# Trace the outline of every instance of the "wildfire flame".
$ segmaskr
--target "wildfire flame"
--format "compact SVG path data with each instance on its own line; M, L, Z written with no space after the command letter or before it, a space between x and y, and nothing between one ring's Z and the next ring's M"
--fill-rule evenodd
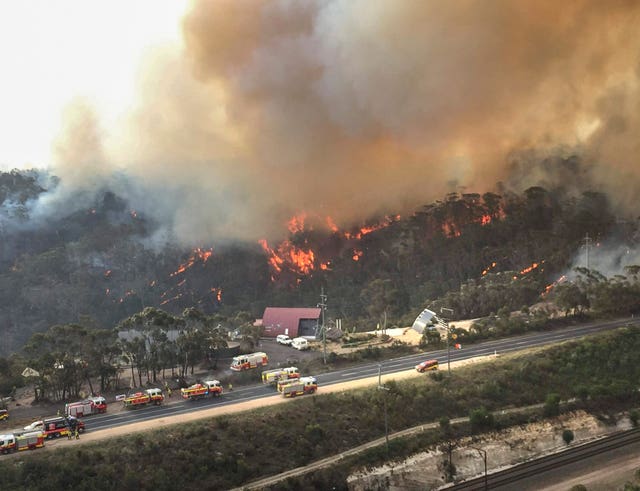
M529 273L540 266L541 263L534 262L529 266L520 271L520 275L524 275Z
M541 297L543 297L547 295L554 287L563 282L567 279L566 275L563 275L555 281L553 283L546 286L544 291L541 293Z
M345 238L350 239L361 239L365 235L369 234L373 232L387 227L396 221L400 220L401 216L399 214L394 216L388 216L380 223L369 226L365 226L360 228L358 232L354 233L345 232L344 234Z
M485 276L491 269L495 268L497 263L496 262L492 262L490 266L489 266L484 270L482 272L482 276Z
M287 227L291 234L293 234L304 231L305 227L305 222L307 217L306 213L300 213L299 215L295 215L291 218L287 224Z
M222 300L222 288L220 288L212 287L210 290L214 297L218 302L221 302Z
M298 245L287 239L272 248L265 239L260 239L258 242L266 254L268 262L273 273L271 278L273 282L285 269L299 275L308 275L317 269L322 270L330 270L330 262L322 262L315 251L305 243L304 245ZM401 215L386 216L382 222L361 227L356 231L346 232L341 231L332 218L328 216L324 218L324 222L329 230L334 233L342 235L346 240L360 240L363 236L384 228L399 220ZM306 213L298 213L287 222L287 227L291 235L313 229L308 223ZM354 261L358 261L362 256L363 252L355 249L352 256Z
M445 236L450 237L457 237L461 236L461 232L457 225L455 223L446 221L442 223L442 231Z
M179 266L177 270L168 276L172 277L182 273L193 266L199 259L202 263L206 263L213 253L213 249L206 249L196 248L191 255L187 261Z

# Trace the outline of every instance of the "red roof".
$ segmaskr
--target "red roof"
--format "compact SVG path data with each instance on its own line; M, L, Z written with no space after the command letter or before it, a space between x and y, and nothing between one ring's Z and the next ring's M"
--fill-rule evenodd
M275 337L279 334L283 334L287 333L290 337L297 337L300 320L318 320L321 313L321 308L291 308L267 307L264 312L262 322L265 329L265 336Z

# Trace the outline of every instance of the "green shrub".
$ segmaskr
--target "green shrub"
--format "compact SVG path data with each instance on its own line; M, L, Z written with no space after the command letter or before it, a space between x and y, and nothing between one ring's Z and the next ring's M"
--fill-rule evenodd
M574 440L574 435L573 431L569 429L565 429L562 434L562 438L564 442L568 445Z
M471 426L473 431L488 430L494 429L496 424L494 415L484 407L480 407L480 408L473 410L469 413L469 418Z
M545 416L549 417L556 416L560 413L560 395L556 393L549 393L546 398L543 411Z

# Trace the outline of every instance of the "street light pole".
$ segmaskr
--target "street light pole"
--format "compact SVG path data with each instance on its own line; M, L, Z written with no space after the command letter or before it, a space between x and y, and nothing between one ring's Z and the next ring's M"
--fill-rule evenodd
M486 450L476 447L470 447L474 449L477 451L483 456L484 466L484 489L488 491L488 484L487 463L487 454Z

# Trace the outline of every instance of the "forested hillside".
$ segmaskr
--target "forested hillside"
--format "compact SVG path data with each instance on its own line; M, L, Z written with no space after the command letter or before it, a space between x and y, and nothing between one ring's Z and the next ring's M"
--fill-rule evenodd
M73 323L108 328L149 306L179 314L190 307L228 319L243 311L256 318L261 316L265 306L315 306L322 287L329 296L329 317L345 319L348 326L371 325L386 319L389 325L410 323L424 306L440 300L454 308L456 318L484 316L505 307L514 310L536 303L571 266L575 256L583 253L586 237L595 249L608 241L633 247L636 237L636 224L616 219L604 194L591 190L570 193L562 187L531 187L518 194L497 184L495 191L480 194L453 192L406 215L389 214L348 229L340 229L327 217L308 217L302 212L284 226L280 242L234 243L204 244L194 249L181 248L170 238L160 244L154 237L159 225L132 209L125 198L104 188L87 208L39 221L34 210L59 182L36 171L0 174L1 223L0 268L0 356L19 349L33 333L46 331L51 325Z

